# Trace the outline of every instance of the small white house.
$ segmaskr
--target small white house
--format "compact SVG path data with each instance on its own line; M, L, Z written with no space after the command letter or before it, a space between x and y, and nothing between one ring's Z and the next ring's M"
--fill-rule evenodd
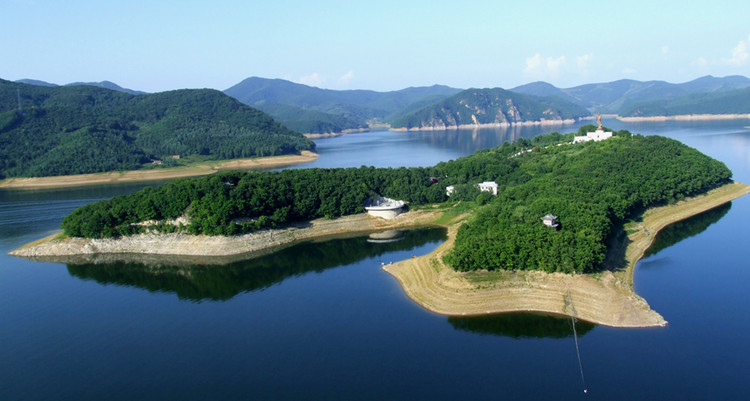
M547 214L541 218L545 226L549 227L556 228L560 225L555 221L558 217L551 214Z
M575 136L573 142L574 143L586 142L591 140L596 141L600 141L605 140L613 136L613 132L606 132L602 130L597 130L593 132L588 132L586 136Z
M489 192L496 196L498 191L498 185L496 182L492 181L486 181L488 182L483 182L479 184L478 184L480 191Z
M492 180L487 182L483 182L478 184L477 185L480 191L489 192L496 196L498 191L498 184ZM446 196L450 197L455 190L455 186L446 186Z

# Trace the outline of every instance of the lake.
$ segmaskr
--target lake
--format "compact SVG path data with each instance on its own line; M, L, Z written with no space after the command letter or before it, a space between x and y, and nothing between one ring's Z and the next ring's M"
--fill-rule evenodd
M583 378L579 369L571 319L537 314L515 314L453 319L426 311L407 298L396 281L381 269L381 264L429 253L445 238L443 229L425 229L398 233L392 242L373 241L366 236L297 244L276 253L223 265L200 265L167 258L155 261L131 260L94 265L70 265L30 261L5 255L8 251L54 232L65 215L82 204L137 190L144 185L0 192L0 400L91 400L400 399L609 399L749 399L750 366L750 273L747 250L749 234L750 196L664 229L650 253L636 268L635 289L670 322L665 328L618 329L576 322ZM578 125L559 127L529 127L433 132L371 132L317 140L319 161L295 167L428 166L514 139L554 131L577 131ZM749 120L628 124L605 118L604 125L647 135L657 134L672 137L726 163L738 181L750 183Z

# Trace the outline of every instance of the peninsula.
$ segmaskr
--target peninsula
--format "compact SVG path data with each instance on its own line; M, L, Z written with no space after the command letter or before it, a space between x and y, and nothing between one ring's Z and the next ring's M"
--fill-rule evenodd
M78 186L95 185L120 184L134 182L160 181L178 178L193 177L212 174L220 171L231 170L265 169L278 168L295 164L311 162L319 158L316 153L309 151L303 151L298 155L287 155L217 161L210 161L195 163L185 166L111 172L43 177L27 177L7 178L0 181L0 189L37 189Z
M621 232L638 233L628 223L642 215L641 226L653 234L666 224L746 194L749 187L731 182L731 173L726 166L674 140L656 136L645 137L619 131L610 139L572 144L573 134L551 134L509 144L429 168L379 169L375 168L286 170L278 172L226 172L196 179L178 180L126 196L83 206L64 219L62 226L64 234L13 251L14 255L36 258L122 252L227 255L281 246L301 239L367 230L436 224L449 226L449 240L432 255L393 266L393 271L411 297L432 310L448 314L477 314L516 310L538 310L573 315L585 320L616 326L651 326L665 322L632 292L632 267L647 244L635 237L625 240ZM360 214L367 199L376 195L405 201L414 209L386 223ZM665 208L656 224L648 218L656 206ZM628 241L641 249L633 257ZM541 224L540 216L558 220ZM459 294L456 300L447 294Z

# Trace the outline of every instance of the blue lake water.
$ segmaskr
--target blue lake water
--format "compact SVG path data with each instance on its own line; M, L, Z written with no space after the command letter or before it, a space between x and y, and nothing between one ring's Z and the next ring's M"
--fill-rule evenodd
M337 239L321 243L304 243L273 254L220 266L169 261L153 262L126 261L97 265L70 265L30 261L5 255L8 251L55 231L66 214L85 203L137 190L139 185L44 191L0 191L0 400L35 400L378 399L628 399L749 399L750 345L750 266L748 255L750 196L674 226L660 235L657 250L639 263L635 277L636 291L670 322L666 328L616 329L579 322L576 326L588 394L584 394L570 320L534 314L503 315L477 318L449 318L426 311L407 298L396 281L380 269L380 264L430 252L442 241L443 231L435 229L403 233L399 241L381 245L362 238ZM317 140L320 160L300 167L424 166L466 155L478 149L501 145L503 141L553 131L576 131L577 126L561 127L523 127L519 129L433 132L372 132ZM604 120L612 128L673 137L726 163L738 181L750 182L750 121L680 122L629 124Z

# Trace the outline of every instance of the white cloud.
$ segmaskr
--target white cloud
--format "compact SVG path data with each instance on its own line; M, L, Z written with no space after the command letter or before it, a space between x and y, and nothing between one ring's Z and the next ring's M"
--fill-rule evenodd
M338 84L341 86L347 86L355 76L354 72L351 70L345 74L338 78Z
M594 57L593 53L589 53L584 55L578 56L576 58L576 63L579 69L583 74L587 74L588 72L588 67Z
M305 85L317 87L321 87L325 82L325 78L315 71L314 73L299 78L297 82Z
M722 64L730 66L742 66L746 64L750 58L750 51L748 48L750 45L750 36L749 34L747 40L740 40L738 44L732 49L731 57L727 58L722 58L721 61Z
M622 70L622 71L623 74L630 75L634 74L638 71L634 69L629 67L627 67Z
M695 66L700 68L704 68L708 66L709 64L709 63L704 57L700 57L692 63Z
M525 75L537 78L543 78L556 77L562 67L566 64L566 60L565 56L560 56L556 58L552 57L543 58L541 54L538 53L533 56L525 59L526 65L523 71L524 75Z

